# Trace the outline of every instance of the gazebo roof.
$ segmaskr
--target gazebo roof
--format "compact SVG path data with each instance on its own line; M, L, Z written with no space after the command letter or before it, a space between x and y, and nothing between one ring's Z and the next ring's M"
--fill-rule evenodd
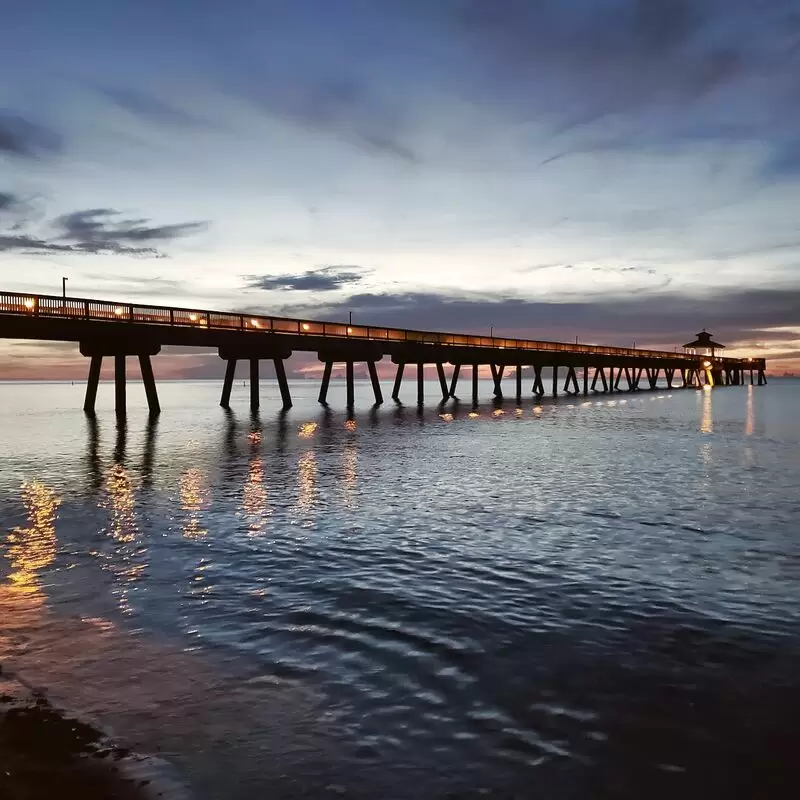
M712 340L712 334L708 332L705 329L696 335L697 339L694 341L683 345L684 348L694 348L692 349L703 348L724 349L726 346Z

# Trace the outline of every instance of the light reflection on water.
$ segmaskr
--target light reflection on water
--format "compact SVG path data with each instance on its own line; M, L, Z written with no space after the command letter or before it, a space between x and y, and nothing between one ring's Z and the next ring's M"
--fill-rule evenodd
M8 545L6 555L10 562L11 570L8 576L9 582L14 591L26 594L38 594L42 592L40 572L53 562L56 554L56 542L55 524L58 510L61 500L50 487L40 482L34 481L22 485L20 496L27 513L28 527L15 527L8 536Z
M66 401L49 441L36 408L27 416L0 416L0 440L10 443L0 481L0 508L8 518L1 599L15 586L36 593L56 612L110 626L168 640L201 658L218 658L221 678L237 684L243 672L274 687L311 686L325 697L323 714L345 749L339 760L367 796L434 796L479 787L501 791L543 780L566 797L591 796L591 786L634 763L643 765L632 779L641 797L666 776L706 774L711 751L724 753L732 736L761 755L750 712L724 720L687 711L717 697L724 706L779 716L786 690L795 689L800 597L796 572L796 475L800 432L794 409L800 390L771 385L763 391L743 387L627 397L584 404L552 402L418 410L390 405L348 418L300 398L289 415L223 413L216 408L218 386L193 386L170 401L169 387L162 391L163 414L157 425L139 423L133 408L126 428L103 416L89 423ZM214 773L214 758L192 756L192 723L179 719L192 691L192 663L180 662L186 685L161 690L164 701L123 717L158 748L165 714L188 743L170 742L170 752L197 775ZM250 700L265 716L240 732L218 773L238 775L241 798L260 790L257 756L271 728L268 697ZM119 647L94 666L100 684L108 673L139 674L134 648ZM235 715L220 696L203 725L236 727ZM52 387L49 403L58 404L69 387ZM385 772L415 777L381 785ZM16 615L20 606L0 599L0 609Z

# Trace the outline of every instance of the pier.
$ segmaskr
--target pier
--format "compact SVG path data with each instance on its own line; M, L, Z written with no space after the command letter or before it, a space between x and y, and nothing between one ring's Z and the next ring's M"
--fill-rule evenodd
M504 399L503 377L514 375L512 396L520 403L526 395L533 397L656 390L662 380L668 389L767 383L765 359L717 357L718 345L704 332L678 352L402 329L174 307L121 303L85 298L0 292L0 338L75 342L89 362L84 411L93 415L102 362L106 357L114 361L115 407L118 416L126 413L127 362L130 357L138 361L151 415L161 412L152 362L164 345L215 348L224 364L220 406L229 407L236 366L240 360L249 364L251 410L260 407L260 361L272 361L284 409L293 405L285 365L294 352L314 352L323 366L319 402L325 405L334 365L344 364L347 406L354 405L354 364L366 364L376 404L384 402L376 364L388 358L396 369L391 398L400 402L407 367L415 371L414 394L418 405L425 403L425 366L435 366L442 403L458 399L459 380L474 406L479 402L479 370L488 368L493 380L493 398Z

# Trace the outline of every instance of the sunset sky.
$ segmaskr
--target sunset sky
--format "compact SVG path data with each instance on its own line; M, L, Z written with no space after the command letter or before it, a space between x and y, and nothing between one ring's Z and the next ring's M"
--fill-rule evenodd
M673 349L705 326L735 354L766 355L772 372L800 369L800 8L796 0L541 0L136 0L33 0L14 4L0 20L0 289L60 294L63 275L70 295L334 319L416 328L500 334ZM74 346L0 342L0 378L84 376L86 367ZM161 376L222 374L215 354L159 355L153 366Z

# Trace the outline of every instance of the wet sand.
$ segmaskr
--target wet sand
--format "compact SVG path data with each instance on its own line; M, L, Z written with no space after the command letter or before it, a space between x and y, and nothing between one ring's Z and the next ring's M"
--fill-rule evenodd
M5 800L30 800L65 797L87 800L149 800L174 796L146 776L147 766L146 759L112 743L100 730L53 707L45 697L24 685L0 667L0 799Z

